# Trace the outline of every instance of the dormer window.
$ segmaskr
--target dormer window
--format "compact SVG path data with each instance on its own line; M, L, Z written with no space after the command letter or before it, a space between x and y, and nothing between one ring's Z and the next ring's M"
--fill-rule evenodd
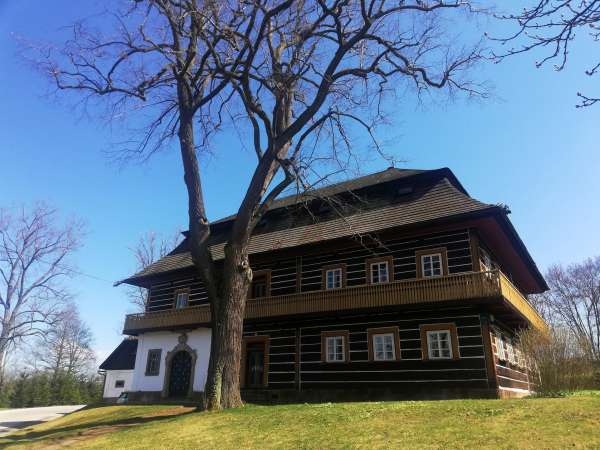
M391 256L368 259L366 264L367 274L367 280L369 284L378 284L387 283L393 280L393 259Z
M187 307L189 303L189 291L185 290L181 290L176 292L175 307L175 309L181 309Z

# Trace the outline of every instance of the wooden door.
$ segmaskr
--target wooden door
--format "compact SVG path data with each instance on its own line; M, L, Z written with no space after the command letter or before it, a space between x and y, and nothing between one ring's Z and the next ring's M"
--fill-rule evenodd
M264 381L264 375L265 367L264 363L265 357L265 347L263 343L255 343L253 344L248 344L246 348L246 366L245 381L246 379L245 387L250 388L254 388L263 387Z
M191 355L185 351L179 351L172 357L169 384L169 397L183 397L188 395L191 379Z

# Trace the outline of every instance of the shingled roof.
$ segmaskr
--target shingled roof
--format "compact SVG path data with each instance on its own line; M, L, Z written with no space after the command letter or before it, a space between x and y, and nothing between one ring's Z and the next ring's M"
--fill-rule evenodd
M344 181L329 185L316 189L311 189L304 192L286 196L275 200L268 210L273 210L290 206L296 204L309 202L312 200L330 197L347 192L354 192L358 190L384 183L432 171L412 169L399 169L391 167L383 171ZM216 224L226 222L234 219L237 216L234 214L211 223ZM465 190L460 185L460 189Z
M433 171L389 169L388 170L334 185L300 196L285 197L278 201L271 209L279 209L306 201L307 195L313 198L329 197L350 191L355 192L365 188L402 179L408 182L403 184L409 187L408 194L394 197L394 201L385 203L372 208L367 203L362 210L353 210L350 214L342 216L336 215L328 220L318 221L291 228L286 227L270 232L256 233L250 238L249 253L253 254L298 246L396 227L411 225L498 208L471 198L449 169ZM183 244L172 253L154 263L122 282L134 284L144 279L158 274L191 267L193 265L190 253ZM215 260L224 259L225 238L216 237L210 248ZM420 182L416 182L423 175L436 175ZM233 218L232 216L213 223L222 224Z
M138 339L124 339L119 345L107 358L99 367L100 370L134 370L137 349L138 343Z

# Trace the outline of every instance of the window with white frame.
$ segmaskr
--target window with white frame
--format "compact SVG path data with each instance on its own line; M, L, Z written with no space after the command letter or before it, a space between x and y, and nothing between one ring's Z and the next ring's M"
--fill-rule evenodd
M115 383L115 388L124 388L125 384L125 380L116 380Z
M508 361L514 364L516 363L515 354L513 344L511 339L507 338L506 344L507 358Z
M373 354L373 359L376 361L388 361L396 359L396 354L394 334L392 333L386 333L384 334L375 334L372 336Z
M370 264L370 269L371 283L374 284L385 283L389 282L389 266L388 261L381 261L375 262Z
M427 331L427 335L428 355L429 359L453 359L451 338L451 334L450 330L435 330L433 331Z
M181 291L176 294L176 297L175 308L178 309L184 308L188 306L189 297L189 293L186 291Z
M508 354L506 342L502 334L498 333L496 335L497 354L499 359L502 360L507 360Z
M422 273L423 277L439 277L443 275L442 257L442 253L434 253L434 254L421 255L421 265Z
M326 289L335 289L342 288L343 278L343 273L342 268L334 268L326 270Z
M345 341L344 336L326 336L326 362L345 362Z
M492 260L488 252L483 249L480 249L480 253L481 257L480 260L481 266L481 270L485 272L490 271L493 269L493 265Z

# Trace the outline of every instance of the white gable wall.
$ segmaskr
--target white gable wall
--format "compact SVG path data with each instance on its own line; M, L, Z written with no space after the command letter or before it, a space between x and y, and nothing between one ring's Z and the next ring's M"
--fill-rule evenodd
M165 374L165 361L167 353L172 350L179 343L178 339L181 333L171 332L148 332L138 336L138 343L133 381L130 391L162 391ZM207 328L201 328L186 333L188 337L187 343L192 349L196 351L197 357L193 383L193 390L199 392L204 390L207 374L210 352L211 330ZM148 351L153 349L162 349L159 376L145 376Z
M132 383L134 372L134 370L106 370L106 376L104 385L103 398L115 398L120 396L122 392L131 390ZM117 380L124 380L124 387L121 388L117 388L116 385Z

